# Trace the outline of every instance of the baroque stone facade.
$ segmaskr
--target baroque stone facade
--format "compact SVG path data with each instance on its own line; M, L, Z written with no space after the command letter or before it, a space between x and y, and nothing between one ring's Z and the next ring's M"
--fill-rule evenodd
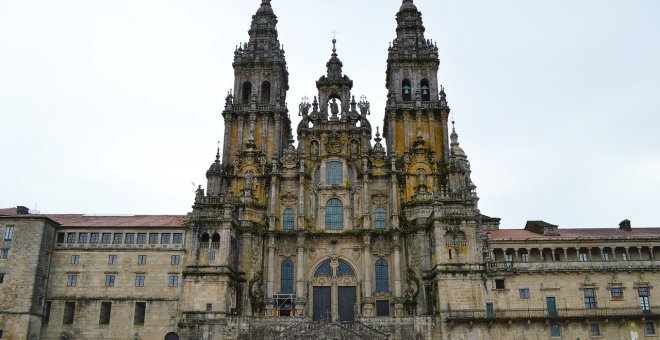
M448 118L450 110L444 89L438 84L439 50L425 36L421 13L412 0L404 0L397 15L396 36L389 49L386 74L387 102L382 134L369 122L370 104L352 94L353 81L343 73L335 39L325 74L316 82L317 96L298 105L299 123L294 130L285 103L289 84L285 56L276 31L277 20L269 0L263 0L251 23L249 41L235 50L235 90L227 95L224 112L224 145L207 171L208 187L197 189L192 212L184 216L133 216L31 215L24 209L0 210L0 231L15 233L4 243L0 269L4 281L0 286L0 328L8 339L260 339L264 338L387 339L521 339L576 338L637 339L656 336L660 306L656 302L660 248L660 228L635 228L626 220L616 229L563 229L542 221L531 221L520 230L499 230L499 220L480 213L469 161Z

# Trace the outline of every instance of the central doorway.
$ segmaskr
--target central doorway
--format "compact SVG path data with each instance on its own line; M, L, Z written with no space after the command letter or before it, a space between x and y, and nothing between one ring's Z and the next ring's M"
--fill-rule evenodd
M313 287L313 300L314 304L313 309L313 321L320 322L328 322L332 320L331 309L331 287Z
M338 304L339 322L355 322L356 298L356 286L349 286L345 287L341 286L338 289Z

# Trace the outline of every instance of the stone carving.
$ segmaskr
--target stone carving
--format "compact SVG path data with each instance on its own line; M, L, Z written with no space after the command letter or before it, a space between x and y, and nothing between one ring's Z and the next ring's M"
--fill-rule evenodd
M318 141L312 141L310 147L310 156L312 160L317 160L319 155L319 145Z
M327 151L328 153L333 155L340 154L342 150L342 144L338 135L331 135L328 140Z

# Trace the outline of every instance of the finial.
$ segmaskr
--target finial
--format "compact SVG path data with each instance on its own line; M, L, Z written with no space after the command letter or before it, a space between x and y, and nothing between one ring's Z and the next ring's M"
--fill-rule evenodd
M380 136L379 130L379 126L376 127L377 132L376 133L376 137L379 138Z
M271 0L262 0L261 6L262 5L266 5L270 6Z
M336 46L336 42L337 40L333 38L332 43L333 43L333 47L332 52L333 52L333 56L337 56L336 51L337 53Z
M216 158L215 162L218 163L220 162L220 141L218 141L218 146L217 151Z

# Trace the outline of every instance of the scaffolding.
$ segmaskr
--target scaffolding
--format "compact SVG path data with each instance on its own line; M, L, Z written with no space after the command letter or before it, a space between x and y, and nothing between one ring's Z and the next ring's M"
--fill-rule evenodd
M295 316L295 308L296 294L273 294L273 301L275 302L277 310L277 316Z

